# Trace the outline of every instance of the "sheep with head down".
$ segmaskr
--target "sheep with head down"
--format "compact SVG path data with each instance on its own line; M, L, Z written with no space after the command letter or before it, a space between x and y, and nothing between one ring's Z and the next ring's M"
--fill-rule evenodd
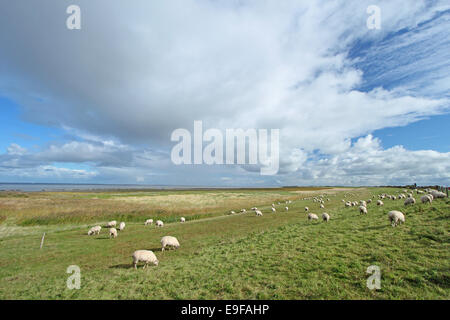
M88 235L92 235L97 234L97 236L100 232L102 227L100 226L96 226L92 227L88 232Z
M257 216L263 216L262 212L259 210L255 210L256 217Z
M119 231L123 231L125 227L125 223L123 222L122 221L119 225Z
M164 251L166 247L170 247L176 249L178 249L180 246L179 242L176 237L170 236L165 236L161 238L162 251Z
M115 228L110 228L109 231L109 237L112 238L110 237L116 238L118 233L117 234L117 229Z
M153 264L158 267L159 262L154 253L150 250L138 250L134 252L132 256L133 260L133 265L136 270L137 268L137 264L140 262L144 262L143 270L144 269L149 265L147 264Z
M114 221L111 221L107 223L107 227L111 227L109 228L114 227L117 225L117 221L113 220Z
M428 203L432 204L433 198L429 195L424 195L423 197L422 195L420 199L422 203Z
M156 221L156 226L159 227L163 227L164 225L163 221L159 220Z
M366 207L364 206L360 206L359 209L360 214L367 214L368 212Z
M416 202L415 198L411 197L409 197L405 199L404 204L405 206L410 205L412 205L416 203Z
M313 213L309 213L308 216L308 220L318 220L318 216L317 215Z
M148 224L152 225L153 223L153 219L148 219L145 221L145 225L150 225Z
M323 221L328 222L330 218L329 214L325 213L323 213L322 216Z
M180 220L181 223L184 223L186 221L185 217L181 217Z
M405 218L402 212L395 210L388 212L388 217L390 221L392 226L394 227L400 224L405 222Z
M379 200L377 202L377 206L383 206L384 205L383 201Z

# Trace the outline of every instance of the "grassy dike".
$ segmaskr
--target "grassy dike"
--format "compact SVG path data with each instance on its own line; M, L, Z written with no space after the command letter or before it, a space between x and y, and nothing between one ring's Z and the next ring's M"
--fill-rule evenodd
M116 239L109 239L105 229L97 236L86 236L87 227L95 222L88 216L81 215L76 220L63 217L58 223L21 225L24 221L46 216L46 211L42 209L36 214L28 208L41 200L23 205L22 211L12 205L6 196L0 201L1 215L7 217L0 225L0 299L450 299L450 236L450 199L435 200L432 206L419 204L404 208L402 200L385 200L384 207L378 207L373 203L368 205L368 215L360 215L357 208L345 208L340 199L356 200L367 199L379 193L397 194L400 190L389 188L356 188L334 191L328 189L298 193L294 191L267 190L214 191L216 197L211 199L211 191L194 191L193 210L182 209L181 214L197 216L183 224L177 222L167 223L164 228L144 227L142 218L157 212L136 212ZM138 249L149 249L154 251L160 261L159 267L132 270L131 254ZM146 201L126 201L117 196L104 193L97 201L109 201L106 208L134 206L144 209ZM366 287L367 269L372 264L381 268L381 289L372 291ZM81 289L67 290L66 281L69 276L65 271L70 264L81 268ZM59 201L57 197L70 197L69 206L74 206L73 199L79 199L81 208L83 201L92 202L95 194L46 194L64 210L64 201ZM177 236L182 246L179 250L161 252L159 240L165 235ZM395 228L390 226L386 213L394 208L405 213L407 223ZM329 223L307 221L304 209L307 205L313 213L327 212L332 216ZM252 213L229 215L230 211L245 203L247 210L254 205L263 211L264 217L257 217ZM324 210L310 200L297 200L305 197L330 191ZM277 207L277 213L270 213L269 206L273 201L296 198L286 213L284 203ZM167 191L161 196L159 209L172 206L171 195L180 193ZM43 231L47 232L43 250L38 249ZM164 211L160 215L170 217L179 215ZM94 217L99 221L106 221L100 213ZM53 208L50 200L42 207ZM114 216L113 210L105 214L108 218Z

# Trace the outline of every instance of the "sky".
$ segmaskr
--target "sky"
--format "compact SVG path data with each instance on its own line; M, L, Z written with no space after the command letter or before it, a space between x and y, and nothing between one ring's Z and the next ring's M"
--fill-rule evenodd
M450 185L450 2L436 0L266 1L246 0L124 1L112 0L32 1L0 1L0 182L147 184L151 185L234 186L337 185L351 186L416 184L423 185ZM253 165L174 165L170 153L176 143L170 140L173 131L181 127L191 131L195 120L202 120L204 128L223 130L234 128L280 130L280 167L277 175L262 175ZM81 30L66 28L67 6L77 4L81 11ZM366 10L371 4L380 7L380 29L369 29L366 22L370 15Z

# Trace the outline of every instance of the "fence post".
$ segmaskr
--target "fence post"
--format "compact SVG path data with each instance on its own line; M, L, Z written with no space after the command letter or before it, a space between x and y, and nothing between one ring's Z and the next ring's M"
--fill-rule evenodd
M44 233L41 240L40 249L42 249L44 243L45 235L45 231Z

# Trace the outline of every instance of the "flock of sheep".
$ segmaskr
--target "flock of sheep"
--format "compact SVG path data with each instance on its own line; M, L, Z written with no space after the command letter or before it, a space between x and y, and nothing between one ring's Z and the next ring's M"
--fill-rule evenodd
M137 250L132 254L133 264L134 268L137 269L137 264L142 261L144 264L143 268L147 268L148 264L154 264L156 267L159 263L159 262L155 254L150 250ZM177 249L180 247L179 242L176 237L170 236L164 236L161 240L162 251L164 251L166 247L171 247ZM120 223L118 229L116 229L117 221L114 220L107 223L107 227L109 228L109 238L116 238L118 235L118 230L122 232L125 228L125 223L123 222ZM102 227L99 225L93 227L88 231L88 235L96 235L100 234ZM163 221L157 220L155 223L156 227L163 227L164 225ZM147 219L144 224L145 226L153 224L153 219ZM187 220L183 217L181 217L179 222L183 223Z
M384 199L397 200L405 199L404 206L413 205L416 203L413 193L420 194L424 194L419 198L423 204L427 203L431 204L435 198L444 198L448 196L444 193L433 189L417 190L419 189L409 190L404 189L403 192L397 195L380 194L376 203L377 206L384 206ZM134 269L136 269L139 262L144 262L144 269L150 264L157 266L159 262L155 254L150 250L136 250L132 256ZM341 199L346 207L360 206L358 208L360 214L368 214L368 204L372 203L372 199L356 201L348 201ZM405 222L405 215L400 211L396 210L388 211L388 219L393 227ZM170 236L164 236L161 240L162 252L167 247L178 249L180 245L176 237ZM117 221L109 221L107 225L109 229L109 238L117 238L118 232L124 230L125 226L124 222L120 223L118 229L116 229ZM325 200L330 201L324 194L313 198L304 198L301 200L313 200L314 203L319 203L319 209L325 209ZM319 220L319 218L316 214L309 212L309 207L304 207L308 221ZM98 225L93 227L88 231L88 235L99 235L102 227ZM328 222L331 216L325 212L321 215L323 222ZM250 209L255 212L256 216L263 216L262 211L255 207ZM156 227L164 227L163 221L157 220L155 223ZM147 219L144 224L145 226L149 225L153 225L153 219ZM286 200L285 212L289 210L288 204L292 203L292 200ZM271 212L276 213L276 207L274 202L271 207ZM183 223L186 221L184 217L180 217L180 222ZM239 213L246 213L247 209L241 209ZM236 211L230 211L231 214L236 214ZM374 194L373 199L377 198ZM277 204L280 205L279 201Z

